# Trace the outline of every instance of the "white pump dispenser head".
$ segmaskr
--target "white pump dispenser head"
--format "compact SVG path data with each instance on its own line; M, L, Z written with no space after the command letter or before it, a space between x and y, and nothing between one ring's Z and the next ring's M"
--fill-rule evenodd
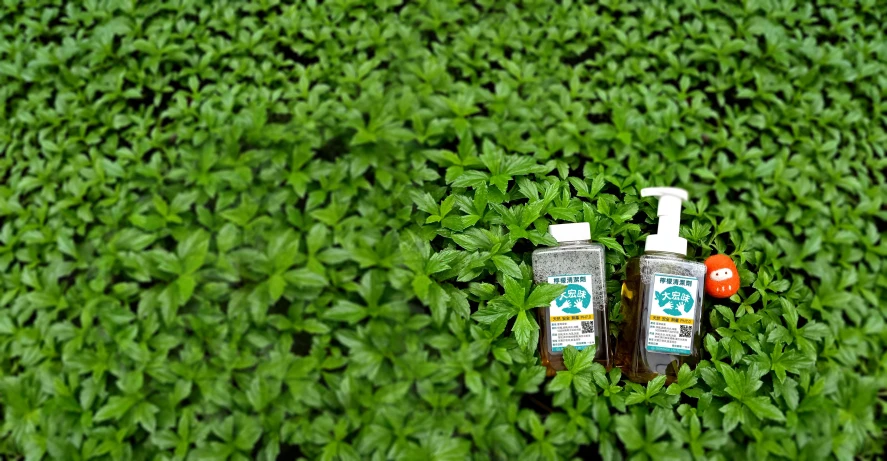
M682 202L688 200L688 192L682 188L662 187L653 187L640 190L642 197L659 197L658 210L658 232L648 236L646 240L645 251L657 251L674 253L686 255L687 251L687 240L679 236L680 218Z

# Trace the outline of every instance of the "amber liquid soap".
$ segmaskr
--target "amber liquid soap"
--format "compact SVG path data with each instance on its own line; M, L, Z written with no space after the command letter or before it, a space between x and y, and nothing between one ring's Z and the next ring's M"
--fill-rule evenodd
M666 375L668 383L674 380L681 365L688 362L693 367L699 360L699 346L702 342L700 325L702 312L703 286L706 269L703 263L687 260L676 254L661 252L651 252L628 261L621 294L623 314L625 321L622 338L616 353L616 364L621 367L627 378L635 382L646 382L662 374ZM661 323L675 323L678 340L689 338L690 348L682 351L679 343L674 349L674 344L648 346L651 322L654 326ZM666 315L656 315L651 306L659 306L662 297L677 292L679 297L672 312L680 312L680 316L673 319ZM674 286L682 288L697 300L691 308L693 316L687 316L686 307L678 307L681 298L685 293L674 290L669 293L662 293ZM656 278L677 281L677 285L670 284L659 290L660 300L653 285ZM662 317L672 322L651 321L651 315L654 319ZM682 321L692 320L692 323L676 323ZM662 334L667 337L672 335Z
M563 351L565 347L572 346L581 349L596 345L595 361L610 369L611 364L611 347L608 335L607 306L605 271L605 250L603 246L590 241L590 229L587 223L550 225L549 232L559 241L559 246L537 249L532 253L532 263L535 283L551 283L567 285L565 291L547 307L538 308L540 330L540 350L541 362L548 370L549 377L564 369Z

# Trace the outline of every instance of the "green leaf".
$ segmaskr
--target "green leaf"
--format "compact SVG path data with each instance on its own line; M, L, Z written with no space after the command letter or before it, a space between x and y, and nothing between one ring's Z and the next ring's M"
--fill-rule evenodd
M245 417L240 419L240 427L238 428L238 432L234 441L234 445L240 450L246 452L251 451L261 436L263 431L261 426L255 418Z
M519 374L518 379L515 385L515 389L520 392L527 393L534 393L538 390L538 386L545 380L546 371L545 367L537 366L532 366L534 367L523 368Z
M276 302L283 294L286 287L286 281L282 275L278 274L274 274L267 281L268 285L268 289L270 298L272 302Z
M764 419L770 419L778 421L784 421L785 419L784 414L775 406L771 402L770 398L765 396L760 396L743 400L743 403L758 417Z
M417 205L418 209L432 215L435 215L439 213L439 209L438 205L434 199L429 193L425 193L411 192L410 196L415 204Z
M123 417L137 402L134 396L111 396L108 400L96 413L93 419L98 422L109 420L117 420Z
M658 375L647 384L646 395L648 399L656 395L663 386L666 380L666 375Z
M596 241L613 250L618 252L623 255L626 254L622 246L618 244L617 239L610 237L597 237Z
M195 461L222 461L227 460L230 455L233 451L233 448L224 444L216 442L210 442L208 445L197 448L190 453L189 460L193 459Z
M327 319L347 322L350 323L355 323L365 318L368 314L365 308L355 303L346 300L342 300L335 304L334 306L323 313L323 317Z
M528 316L526 312L522 310L517 315L512 331L515 339L520 347L525 350L531 350L537 346L539 338L539 327L535 320L532 316Z
M327 286L328 282L324 276L307 268L301 268L286 272L284 275L286 282L300 288L321 288Z
M578 374L591 368L594 361L594 357L596 352L596 346L591 346L585 347L580 351L572 346L568 346L563 351L565 367L573 373Z
M523 308L525 304L525 297L526 291L524 287L519 283L517 279L506 275L503 279L503 285L505 289L505 299L514 306L519 308Z
M146 431L153 434L156 430L156 413L160 412L159 408L154 405L147 402L142 402L133 408L133 415L136 422Z
M554 379L548 384L547 389L550 392L559 392L569 388L572 381L574 375L571 373L561 371L563 372L558 372Z
M506 256L502 255L497 255L492 257L492 259L497 269L498 269L505 275L509 277L516 278L520 278L521 274L520 270L517 264L510 258Z
M622 415L615 418L615 427L616 433L621 441L624 443L626 448L632 451L637 451L642 449L646 444L645 439L641 432L635 425L632 418L629 416Z
M276 234L270 240L266 252L273 265L275 272L282 272L294 265L298 254L299 246L299 240L292 230L287 229L286 231Z
M447 216L452 209L455 203L456 197L457 196L451 195L444 199L441 203L440 208L440 214L441 218Z
M194 291L197 282L192 275L187 274L179 276L176 282L178 286L179 290L179 299L181 302L185 302L190 299Z
M151 252L151 256L155 263L157 268L168 273L180 275L187 273L177 257L171 253L161 250L156 250Z
M724 431L729 432L733 430L742 420L742 405L738 402L731 402L726 405L721 407L719 411L724 414L723 421L723 427Z
M491 324L502 320L506 320L516 315L520 312L520 309L510 304L503 301L497 302L495 300L488 303L486 307L480 309L470 316L475 320L484 324Z
M555 299L563 293L566 288L566 285L550 284L542 284L533 288L533 289L526 301L526 307L540 307L547 306Z
M192 274L202 267L208 253L210 238L208 234L202 230L198 229L190 234L190 235L180 242L177 248L177 255L182 262L184 274Z

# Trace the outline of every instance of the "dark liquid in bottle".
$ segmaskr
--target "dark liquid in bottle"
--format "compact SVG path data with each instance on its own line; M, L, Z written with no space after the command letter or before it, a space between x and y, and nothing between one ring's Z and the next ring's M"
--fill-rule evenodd
M666 375L669 383L675 380L680 367L684 362L694 366L699 360L702 341L701 320L705 266L701 263L687 260L678 257L653 253L628 260L621 294L624 322L615 352L615 362L629 379L635 382L647 382L662 374ZM654 302L650 284L654 273L670 274L698 278L697 304L694 317L692 351L690 355L683 355L655 352L647 350L647 341L650 312L649 306Z

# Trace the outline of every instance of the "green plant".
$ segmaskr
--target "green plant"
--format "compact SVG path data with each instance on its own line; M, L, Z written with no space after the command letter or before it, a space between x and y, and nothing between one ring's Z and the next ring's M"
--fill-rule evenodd
M8 0L0 16L0 455L9 459L217 460L274 459L569 459L574 458L815 459L883 456L887 380L885 246L885 66L884 7L875 1L617 2L479 2L378 0L214 2ZM738 263L743 287L731 301L705 302L706 358L696 369L682 368L676 383L631 384L591 362L589 352L566 351L569 370L547 380L534 350L538 332L533 309L557 294L557 287L531 287L529 252L552 242L546 227L556 221L589 221L594 239L606 246L612 331L618 335L620 282L626 259L641 252L655 217L655 204L637 193L647 185L680 185L691 191L682 229L695 258L726 252Z

